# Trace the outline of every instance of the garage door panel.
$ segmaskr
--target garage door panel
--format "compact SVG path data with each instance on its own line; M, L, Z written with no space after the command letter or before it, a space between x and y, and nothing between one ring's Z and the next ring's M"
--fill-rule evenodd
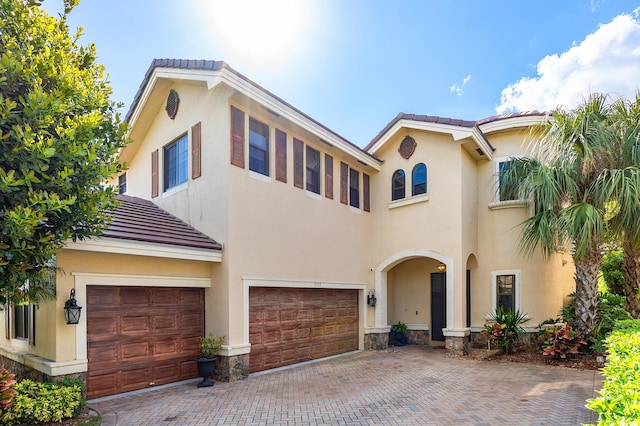
M131 316L127 315L121 317L121 335L135 336L146 335L151 331L151 318L148 316Z
M97 341L104 341L112 338L118 334L119 323L118 319L110 315L108 316L101 316L95 315L90 318L87 318L87 328L92 330L91 334L87 336L88 342Z
M253 288L249 291L249 312L250 328L249 337L251 345L250 364L250 372L253 372L351 351L358 349L358 305L357 290L274 288Z
M87 286L87 346L89 365L87 385L87 398L94 398L147 387L152 383L157 384L197 377L195 359L199 353L199 339L204 329L204 289L178 288L152 288L97 286ZM100 305L91 302L110 302Z
M130 306L129 310L133 306L138 305L146 307L151 305L151 288L129 287L120 287L121 297L119 303L124 306Z

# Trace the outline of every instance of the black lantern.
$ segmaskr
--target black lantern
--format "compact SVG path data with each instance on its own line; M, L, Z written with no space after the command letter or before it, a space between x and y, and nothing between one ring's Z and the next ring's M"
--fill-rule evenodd
M374 307L376 306L376 301L377 301L374 290L372 288L369 293L367 297L367 305Z
M67 324L78 324L80 318L81 312L82 307L77 305L75 297L75 289L71 289L70 295L70 299L66 301L64 306L65 316Z

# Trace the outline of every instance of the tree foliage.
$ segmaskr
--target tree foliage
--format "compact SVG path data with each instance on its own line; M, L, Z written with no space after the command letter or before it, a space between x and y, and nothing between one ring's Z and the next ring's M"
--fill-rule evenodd
M35 0L3 0L0 7L0 303L27 297L33 302L43 293L36 291L51 273L52 259L66 240L80 240L102 233L108 219L108 210L116 206L115 192L103 182L121 170L116 154L126 143L126 126L120 122L115 103L110 100L112 90L102 65L96 63L95 45L79 45L82 28L72 37L65 18L79 0L65 0L65 13L56 19L44 12ZM27 282L30 291L25 292Z

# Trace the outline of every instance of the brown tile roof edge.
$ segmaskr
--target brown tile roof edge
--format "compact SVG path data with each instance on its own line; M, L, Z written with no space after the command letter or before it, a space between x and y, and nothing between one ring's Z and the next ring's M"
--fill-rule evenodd
M152 202L141 198L118 194L117 198L120 203L112 214L112 220L106 230L102 233L102 237L161 244L166 245L218 251L222 250L222 245L203 233L190 226L185 222L159 207Z
M437 116L421 115L414 114L400 113L389 122L370 142L363 150L367 151L389 130L400 120L407 120L418 121L441 124L447 124L462 127L470 128L482 125L501 120L519 117L530 116L545 116L546 112L534 111L528 111L524 112L516 112L493 116L475 121L449 118Z
M183 59L153 59L125 117L125 122L129 122L132 115L139 102L143 92L154 70L159 67L170 68L219 71L225 69L239 77L292 110L303 116L308 120L316 124L322 128L377 162L381 163L381 160L369 153L331 129L311 117L245 76L232 68L225 61Z

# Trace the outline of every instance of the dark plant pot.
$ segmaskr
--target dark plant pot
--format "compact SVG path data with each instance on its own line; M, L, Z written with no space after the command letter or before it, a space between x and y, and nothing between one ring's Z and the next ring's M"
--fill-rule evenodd
M213 374L215 369L215 361L217 357L211 358L196 358L199 376L203 378L203 381L198 384L198 387L210 387L214 385L214 381L210 380L210 378Z
M407 344L406 337L405 333L400 331L394 331L393 333L396 346L403 346Z

